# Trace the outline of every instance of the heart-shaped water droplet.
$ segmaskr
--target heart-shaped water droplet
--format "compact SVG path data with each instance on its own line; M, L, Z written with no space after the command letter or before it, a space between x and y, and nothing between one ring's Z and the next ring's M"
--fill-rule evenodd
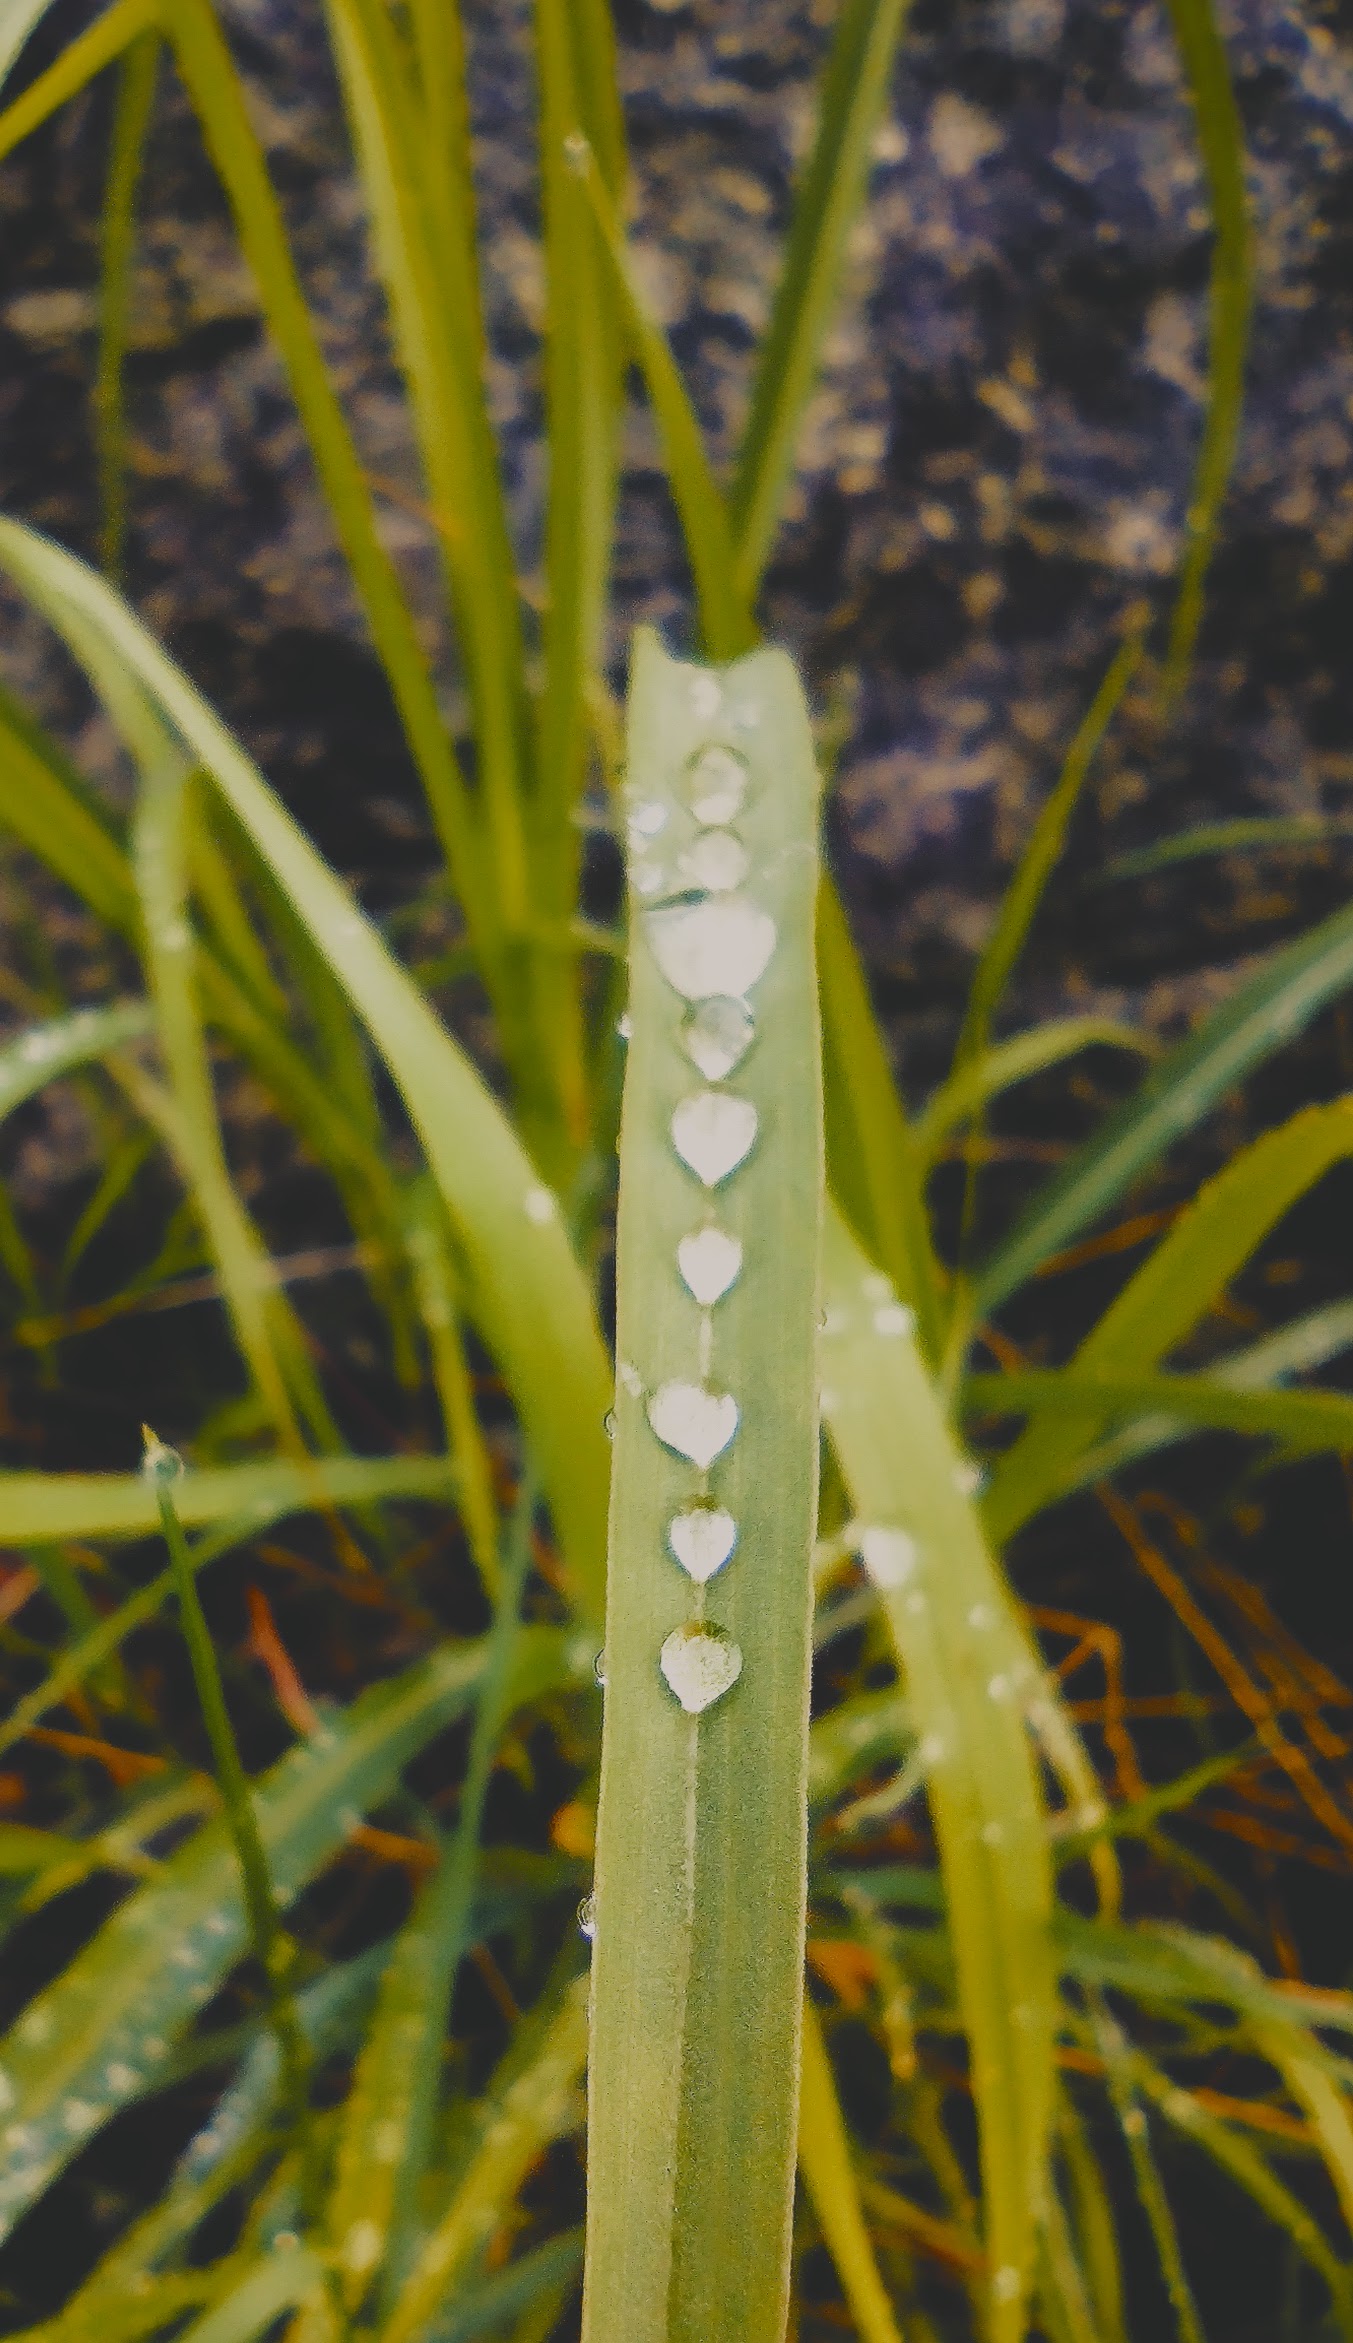
M746 760L730 748L715 744L705 748L692 760L687 773L688 800L696 820L705 825L724 825L736 818L744 803L749 779Z
M732 1394L717 1394L697 1385L674 1381L661 1385L648 1402L649 1423L660 1442L704 1470L723 1451L736 1434L740 1411Z
M637 848L641 843L658 835L665 826L668 819L668 808L659 801L636 801L630 807L627 826L631 846Z
M678 1266L683 1280L692 1296L704 1307L716 1302L728 1291L739 1275L742 1263L742 1245L720 1228L710 1226L682 1237L677 1248Z
M742 996L758 981L769 963L778 937L774 922L768 914L746 897L735 895L656 908L647 915L645 922L651 947L663 976L686 1000L701 1001L715 995Z
M704 1001L688 1015L683 1030L683 1041L687 1053L702 1074L711 1082L723 1080L743 1058L755 1035L755 1022L746 1002L725 996L716 996Z
M749 865L749 856L740 839L731 830L719 828L707 831L698 836L681 859L682 872L692 884L715 893L728 892L738 887L746 876Z
M722 1508L694 1508L675 1515L668 1528L668 1539L673 1555L690 1577L698 1583L705 1583L723 1567L733 1552L738 1536L737 1525L732 1515Z
M750 1100L709 1089L680 1100L671 1118L671 1135L678 1155L707 1187L715 1187L746 1159L757 1133L757 1110Z
M738 1679L742 1668L742 1653L735 1640L704 1624L692 1623L676 1630L665 1639L659 1655L662 1674L681 1705L690 1715L698 1714L724 1695Z

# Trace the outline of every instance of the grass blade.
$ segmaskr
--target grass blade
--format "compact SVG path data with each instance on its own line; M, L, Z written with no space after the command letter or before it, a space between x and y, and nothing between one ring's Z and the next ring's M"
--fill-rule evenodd
M99 1007L85 1007L32 1027L0 1048L0 1119L45 1087L49 1082L77 1068L99 1060L131 1041L139 1039L153 1029L153 1013L147 1001L126 1000Z
M636 643L628 773L635 910L631 954L631 1037L623 1116L617 1264L619 1353L596 1902L589 2134L589 2233L583 2333L595 2343L782 2343L786 2310L802 1990L810 1586L816 1475L813 1380L822 1133L814 1109L817 1042L814 967L817 783L805 710L788 660L760 653L720 676L676 663L643 634ZM706 825L735 818L749 859L745 893L707 893L699 878ZM689 1044L712 1083L733 1087L694 1091ZM681 1005L729 994L715 1012ZM706 1112L719 1156L703 1143Z
M1081 1376L1147 1373L1194 1328L1268 1233L1291 1207L1332 1166L1353 1152L1353 1100L1307 1108L1242 1151L1200 1192L1104 1314L1076 1353L1073 1368ZM1104 1418L1088 1411L1083 1415L1044 1419L1032 1425L999 1463L984 1507L989 1533L1000 1542L1042 1504L1103 1426Z
M1259 1064L1290 1040L1353 980L1353 909L1344 909L1275 954L1191 1035L1169 1052L1133 1095L1104 1121L1087 1144L1039 1194L1011 1234L1003 1240L976 1279L975 1307L990 1315L1051 1256L1112 1207L1135 1179L1148 1170L1175 1140L1203 1120L1214 1104Z
M602 1614L605 1491L609 1472L603 1429L611 1382L588 1290L549 1191L543 1188L506 1117L482 1080L231 735L173 663L99 578L72 557L14 522L0 522L0 560L82 659L97 657L101 689L109 666L120 661L219 789L371 1034L400 1089L455 1229L468 1269L466 1306L500 1363L524 1421L561 1540L576 1601L594 1619Z
M732 527L737 546L736 582L743 600L753 603L773 544L793 463L799 430L839 291L847 238L864 193L874 134L888 97L894 58L906 15L907 0L843 0L822 84L817 137L798 189L782 275L768 328L759 347L749 410L730 500Z
M933 1159L955 1128L975 1114L994 1097L1089 1048L1104 1047L1151 1056L1153 1044L1136 1030L1109 1019L1090 1016L1051 1020L973 1056L937 1090L913 1124L915 1142L927 1160Z
M830 2251L861 2343L901 2343L900 2333L875 2260L850 2157L850 2150L821 2024L811 2000L804 2001L799 2167Z
M0 116L0 161L6 156L138 38L157 24L161 0L118 0L63 50L55 62ZM2 0L0 7L0 83L6 77L28 35L46 12L52 0Z
M95 435L101 511L100 548L103 569L114 583L121 578L127 525L127 463L124 369L130 320L135 240L135 205L153 109L161 43L158 31L140 35L120 61L107 180L100 218L101 267L98 359L94 392Z
M317 1499L337 1505L364 1504L395 1496L441 1501L455 1485L455 1467L449 1459L434 1457L332 1457L215 1467L187 1472L175 1491L180 1518L190 1527L255 1517L271 1522L287 1513L309 1511ZM139 1475L0 1472L0 1517L6 1544L133 1538L153 1532L159 1519L153 1495Z
M1016 2343L1025 2327L1049 2148L1055 1975L1051 1934L1052 1880L1042 1795L1024 1718L1043 1701L1043 1673L987 1549L963 1484L964 1469L910 1332L909 1315L833 1214L825 1235L822 1409L856 1514L863 1560L877 1589L903 1666L939 1848L980 2132L993 2343Z
M1207 400L1201 445L1193 478L1187 520L1187 543L1170 630L1163 687L1167 707L1182 692L1202 616L1205 584L1239 439L1252 300L1252 237L1245 183L1246 161L1242 126L1221 31L1211 0L1167 0L1176 44L1192 102L1199 145L1209 191L1214 236L1209 299L1209 346Z

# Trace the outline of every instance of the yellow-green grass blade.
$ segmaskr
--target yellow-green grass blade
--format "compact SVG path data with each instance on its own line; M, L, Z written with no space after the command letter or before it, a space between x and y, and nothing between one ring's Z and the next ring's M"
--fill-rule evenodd
M1345 908L1275 954L1188 1038L1167 1053L1133 1096L1106 1118L1089 1142L1035 1198L1013 1231L998 1246L977 1277L974 1305L979 1314L989 1315L1051 1256L1112 1207L1136 1178L1149 1170L1174 1141L1203 1120L1218 1100L1275 1051L1294 1038L1314 1016L1353 982L1353 909Z
M1242 1151L1201 1190L1081 1344L1071 1365L1079 1376L1147 1374L1192 1331L1286 1211L1334 1165L1353 1152L1353 1098L1307 1108ZM997 1467L984 1509L990 1535L1003 1541L1062 1484L1077 1459L1104 1427L1104 1416L1087 1407L1085 1413L1042 1417L1030 1426Z
M136 935L137 912L135 888L126 856L87 797L79 774L0 685L0 819L28 851L38 856L105 921L130 939Z
M153 2087L175 2041L244 1950L248 1941L240 1887L223 1821L201 1829L150 1881L132 1893L0 2040L0 2062L11 2153L0 2175L0 2221L8 2228L97 2129L127 2102ZM340 1847L362 1811L387 1795L405 1762L468 1703L484 1662L481 1645L450 1647L363 1697L345 1717L328 1720L326 1734L284 1758L255 1787L258 1821L278 1899L288 1903Z
M252 269L372 635L407 735L470 929L492 984L497 946L491 923L492 897L482 885L479 842L471 804L439 709L431 674L394 564L381 541L369 487L330 379L289 249L282 217L229 48L207 0L169 0L164 19L176 60L234 215L242 250Z
M802 1993L809 1629L817 1463L814 1354L822 1161L814 945L818 789L806 712L790 663L778 652L757 653L721 673L680 664L640 634L631 691L628 806L632 845L631 1035L623 1111L617 1259L617 1376L604 1731L596 1865L585 2338L600 2343L782 2343L786 2315ZM707 884L736 873L738 839L748 863L738 887Z
M325 0L330 36L366 200L374 248L430 498L442 525L438 533L474 714L480 788L502 925L513 936L525 927L528 913L523 764L528 751L522 635L514 566L475 336L457 334L457 312L464 304L463 234L453 233L439 256L433 218L419 183L420 112L404 48L382 0Z
M86 566L19 524L0 522L0 561L82 659L98 641L101 689L110 663L119 659L220 791L347 994L385 1061L419 1133L466 1263L466 1307L502 1368L537 1457L577 1603L591 1618L601 1617L608 1461L603 1427L611 1381L588 1290L556 1207L488 1088L225 726L130 612Z
M473 1391L458 1322L457 1297L449 1254L449 1234L440 1200L431 1182L418 1181L406 1198L405 1240L413 1272L420 1318L431 1354L449 1454L455 1456L460 1486L460 1507L472 1556L486 1592L495 1599L499 1583L498 1522L491 1463L475 1408Z
M161 0L117 0L62 52L61 56L13 103L0 114L0 160L10 152L139 37L158 22ZM0 83L6 77L24 41L50 5L50 0L4 0L0 13Z
M980 2135L989 2273L989 2317L993 2343L1014 2343L1024 2332L1045 2186L1052 2104L1055 1967L1051 1932L1052 1880L1043 1797L1024 1717L1051 1703L1036 1656L982 1536L963 1459L952 1438L912 1335L910 1315L835 1214L828 1213L824 1254L824 1327L821 1338L822 1411L856 1515L861 1556L879 1594L902 1665L938 1844Z
M1178 1439L1187 1428L1219 1430L1277 1441L1291 1455L1353 1452L1353 1397L1333 1390L1269 1391L1248 1389L1212 1375L1099 1373L1069 1369L972 1376L964 1386L964 1412L1068 1418L1082 1424L1089 1415L1101 1421L1156 1417L1166 1440ZM1109 1461L1127 1461L1148 1451L1144 1441L1131 1441L1131 1424L1121 1452L1099 1446L1066 1459L1064 1476L1049 1486L1060 1495L1083 1485L1088 1476L1102 1478ZM1150 1448L1164 1443L1153 1436Z
M906 0L843 0L822 82L817 136L798 188L782 274L768 328L759 347L749 410L730 500L733 532L737 543L736 582L745 600L754 601L775 538L792 469L800 426L840 288L847 238L864 193L874 135L888 97L896 49L906 17Z
M0 1048L0 1118L53 1080L146 1035L153 1027L153 1012L146 1001L126 1000L99 1007L80 1008L30 1028Z
M1245 184L1246 162L1243 133L1221 29L1211 0L1167 0L1175 40L1191 99L1212 212L1213 240L1209 302L1209 344L1207 397L1202 439L1190 491L1186 547L1170 629L1164 682L1167 706L1183 688L1202 617L1206 576L1213 554L1240 433L1253 291L1253 239Z
M324 2285L324 2266L320 2257L309 2248L298 2245L286 2253L271 2251L224 2289L217 2300L183 2331L182 2343L249 2343L275 2326L280 2315L318 2297Z
M834 2263L861 2343L901 2343L901 2334L875 2261L850 2154L850 2148L820 2021L811 2000L804 2001L799 2151L799 2167Z
M970 1057L934 1094L914 1120L915 1141L928 1161L933 1159L956 1128L980 1111L992 1098L1090 1048L1105 1047L1149 1057L1155 1053L1153 1041L1135 1029L1106 1018L1087 1016L1051 1020Z
M379 2335L380 2343L414 2343L454 2296L456 2288L507 2215L524 2179L551 2141L578 2127L582 2119L581 2081L588 2054L587 1981L581 1978L567 1985L558 2008L527 2063L519 2066L509 2057L510 2078L489 2091L479 2129L479 2141L455 2189L450 2203L429 2235Z
M1127 2343L1123 2293L1123 2270L1111 2193L1097 2150L1088 2137L1071 2094L1066 2087L1059 2089L1057 2107L1057 2141L1065 2173L1067 2206L1080 2267L1091 2299L1096 2326L1096 2343Z
M1152 2236L1179 2343L1205 2343L1204 2333L1187 2274L1168 2197L1153 2151L1146 2114L1138 2096L1129 2046L1115 2019L1101 2008L1096 2014L1092 2037L1104 2065L1110 2098L1119 2121L1140 2204Z
M153 109L161 43L157 29L141 34L120 59L107 178L100 218L100 294L98 354L94 391L95 440L100 496L100 555L105 572L116 582L121 576L127 525L127 458L124 371L130 320L135 244L135 205Z

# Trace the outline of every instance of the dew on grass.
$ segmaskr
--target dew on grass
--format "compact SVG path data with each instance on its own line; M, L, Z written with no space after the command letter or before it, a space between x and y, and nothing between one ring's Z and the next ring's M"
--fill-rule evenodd
M778 938L772 917L745 896L736 895L659 907L645 915L649 941L659 968L671 986L687 1000L702 1001L717 995L742 996L757 982L768 966Z
M875 1309L873 1316L874 1332L885 1337L903 1337L911 1334L915 1327L915 1314L908 1306L893 1302L882 1305Z
M604 1650L598 1650L593 1659L592 1664L593 1672L597 1685L604 1690L607 1683L606 1656Z
M995 1624L995 1614L991 1606L980 1602L971 1606L967 1614L967 1622L969 1626L979 1631L989 1630Z
M687 1714L700 1714L729 1691L739 1678L743 1666L741 1649L733 1639L721 1631L704 1623L692 1622L671 1632L660 1649L659 1664L665 1680Z
M739 1408L733 1395L715 1393L703 1387L678 1380L662 1384L647 1403L650 1426L663 1445L704 1469L730 1444L738 1428Z
M630 884L635 893L645 897L657 894L663 887L665 875L662 865L648 861L635 861L630 868Z
M750 782L747 761L737 752L718 743L702 749L690 762L686 778L688 800L696 822L711 827L722 827L734 820L742 809Z
M988 1699L997 1704L1002 1704L1012 1698L1013 1686L1010 1677L999 1672L991 1677L986 1687Z
M689 687L689 699L691 707L697 717L708 720L718 713L723 701L723 691L719 680L713 675L706 672L698 672L691 676Z
M724 893L736 889L746 877L749 866L749 856L740 839L728 828L713 828L698 836L682 859L682 873L691 883L714 893Z
M62 2110L62 2121L64 2129L76 2136L81 2136L94 2128L99 2119L100 2110L89 2102L74 2098L67 2102Z
M1016 2300L1021 2292L1021 2282L1019 2270L1014 2265L1003 2265L996 2270L991 2281L991 2294L994 2301L1000 2303Z
M741 1243L718 1227L709 1226L681 1238L677 1250L678 1267L683 1281L695 1300L703 1306L711 1306L726 1294L740 1274L743 1255Z
M758 1121L757 1110L750 1100L709 1089L682 1099L675 1108L670 1125L673 1144L679 1157L708 1188L716 1187L744 1162L755 1141Z
M616 1435L617 1421L615 1410L607 1410L603 1418L603 1428L607 1439L613 1441Z
M577 1924L580 1934L590 1943L595 1942L597 1930L597 1910L595 1897L589 1895L580 1902L577 1909Z
M341 2259L346 2270L354 2276L361 2276L373 2269L380 2258L382 2247L382 2233L376 2221L368 2217L355 2220L344 2235L341 2251Z
M685 1020L682 1037L686 1053L706 1079L712 1082L724 1079L744 1057L755 1035L755 1021L745 1001L724 995L716 995L703 1001Z
M523 1206L527 1219L535 1225L545 1225L553 1219L557 1208L555 1199L551 1191L542 1185L533 1185L527 1191L523 1201Z
M705 1584L727 1563L737 1543L738 1529L734 1517L723 1508L691 1508L676 1515L668 1525L668 1541L675 1559L695 1582Z
M665 826L668 819L668 808L661 801L638 801L630 807L627 820L627 829L631 846L637 846L657 836Z
M617 1036L621 1041L627 1043L632 1039L633 1029L633 1022L629 1013L625 1012L618 1020L615 1028Z
M902 1528L884 1525L863 1528L859 1536L859 1551L868 1576L877 1587L890 1591L904 1586L914 1573L919 1557L919 1550L915 1539Z
M644 1388L642 1378L637 1369L629 1360L620 1357L617 1361L617 1379L625 1391L633 1397L641 1396Z

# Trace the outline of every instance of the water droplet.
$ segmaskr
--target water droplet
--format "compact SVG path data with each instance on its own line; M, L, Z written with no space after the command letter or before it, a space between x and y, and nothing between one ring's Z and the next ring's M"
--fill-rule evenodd
M840 1404L840 1396L835 1388L824 1384L819 1387L819 1406L821 1413L830 1417Z
M698 717L708 720L717 714L722 704L723 696L722 686L715 676L706 672L697 672L691 676L689 684L689 697L691 708Z
M881 1589L892 1590L902 1587L914 1573L920 1555L915 1539L901 1528L885 1526L863 1528L859 1538L859 1551L866 1570L873 1583Z
M149 1427L143 1425L143 1453L141 1470L144 1477L157 1485L170 1485L182 1476L184 1469L183 1459L176 1450L161 1441Z
M961 1496L970 1497L978 1493L983 1484L984 1476L982 1468L970 1461L964 1460L954 1467L952 1478L953 1487Z
M993 2300L1000 2303L1016 2300L1021 2292L1021 2282L1019 2270L1014 2265L1004 2265L995 2271L991 2281L991 2292Z
M378 2222L369 2218L362 2218L353 2222L345 2234L341 2249L341 2259L346 2270L353 2275L361 2276L373 2269L380 2258L382 2249L382 2235Z
M630 1042L633 1032L633 1023L630 1013L626 1012L618 1019L615 1030L618 1038L623 1042Z
M556 1201L550 1190L542 1185L536 1185L527 1190L524 1200L524 1208L527 1219L535 1225L546 1225L556 1216Z
M636 1367L629 1360L619 1359L617 1363L617 1378L624 1390L635 1398L641 1396L644 1388L642 1379Z
M654 1433L665 1446L704 1469L731 1443L739 1423L739 1408L732 1394L718 1394L686 1382L672 1381L661 1385L648 1403L649 1420Z
M1002 1703L1010 1699L1013 1689L1009 1676L1002 1674L997 1674L992 1676L987 1685L987 1696L994 1703Z
M692 813L700 824L721 828L734 820L742 809L747 793L749 778L747 762L739 753L725 746L716 744L706 747L691 761L687 773L687 791Z
M605 1649L597 1651L592 1662L593 1673L597 1684L600 1688L605 1689L607 1680Z
M865 1299L873 1303L886 1303L894 1298L890 1283L887 1277L877 1272L869 1272L861 1280L861 1290Z
M907 1306L893 1302L876 1308L873 1315L873 1326L876 1333L885 1337L903 1337L911 1334L915 1327L915 1313Z
M626 825L631 846L637 847L643 842L656 837L666 825L668 818L668 807L659 801L640 801L631 807Z
M971 1606L967 1614L967 1621L970 1627L983 1632L989 1629L995 1624L995 1613L991 1606L980 1602Z
M688 1015L683 1028L683 1041L687 1054L703 1075L711 1082L722 1080L736 1067L750 1046L755 1034L754 1018L745 1001L717 995L706 1000Z
M737 1525L732 1515L722 1508L692 1508L676 1515L668 1526L668 1541L674 1557L691 1578L698 1583L706 1583L726 1564L734 1550L738 1535Z
M63 2125L67 2131L78 2136L94 2128L99 2119L99 2110L88 2102L77 2099L73 2099L67 2102L62 2112Z
M998 1847L1004 1843L1005 1837L1004 1827L999 1821L991 1820L982 1826L980 1836L983 1844L992 1848Z
M695 885L715 893L728 892L738 887L746 876L749 865L749 856L742 842L730 829L709 829L698 837L682 859L682 873Z
M157 931L156 939L162 951L176 954L187 950L191 940L190 931L186 923L180 919L166 924Z
M718 1227L710 1226L681 1238L677 1250L678 1267L685 1285L696 1301L704 1306L711 1306L729 1290L740 1273L743 1255L741 1243Z
M659 863L634 861L630 870L630 885L638 895L645 897L657 894L663 887L665 875L663 868Z
M660 1668L668 1685L686 1712L697 1715L732 1689L742 1670L742 1653L737 1643L723 1632L702 1623L693 1622L670 1633L660 1649Z
M928 1734L922 1738L917 1753L923 1767L936 1767L947 1758L947 1744L942 1736L935 1734Z
M614 1410L608 1410L605 1414L603 1420L603 1428L608 1439L614 1440L616 1432L616 1415Z
M710 1090L680 1100L672 1116L671 1135L677 1154L707 1187L714 1188L744 1161L755 1140L758 1120L756 1108L749 1100Z
M760 705L749 701L729 711L728 720L733 729L744 732L755 730L760 720Z
M657 908L645 917L649 940L660 971L675 990L688 1000L701 1001L716 995L742 996L759 980L769 963L777 940L775 923L766 912L743 895Z
M597 1930L597 1916L596 1899L590 1895L580 1902L577 1909L577 1925L580 1933L589 1943L595 1941Z
M115 2060L109 2064L105 2071L105 2083L112 2092L123 2093L131 2091L140 2079L136 2070L124 2062Z

